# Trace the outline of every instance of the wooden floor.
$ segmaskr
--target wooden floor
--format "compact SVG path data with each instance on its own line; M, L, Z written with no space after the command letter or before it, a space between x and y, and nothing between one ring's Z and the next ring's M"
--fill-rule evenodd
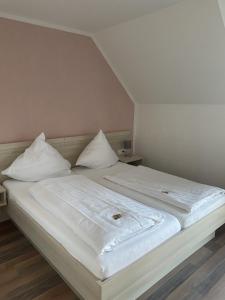
M0 223L0 300L61 300L78 299L57 274L39 254L11 222ZM225 228L218 231L215 239L210 242L168 275L146 293L138 300L202 300L225 300Z

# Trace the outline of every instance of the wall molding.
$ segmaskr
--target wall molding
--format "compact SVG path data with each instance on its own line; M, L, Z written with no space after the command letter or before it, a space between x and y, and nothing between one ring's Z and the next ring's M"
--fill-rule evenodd
M92 37L91 33L77 29L72 28L55 24L46 22L45 21L29 18L15 15L2 12L0 12L0 18L4 18L7 19L21 22L39 26L48 28L62 31L72 33L81 35L89 37Z

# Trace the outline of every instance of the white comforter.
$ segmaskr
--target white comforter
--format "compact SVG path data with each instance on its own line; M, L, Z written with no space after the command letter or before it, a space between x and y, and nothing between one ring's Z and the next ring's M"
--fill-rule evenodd
M213 201L222 195L225 195L225 190L219 188L201 184L168 174L157 171L143 166L136 167L132 171L119 173L113 176L105 176L104 178L112 182L131 189L141 193L145 195L159 199L174 206L182 209L188 212L192 212L202 206L205 202L209 201L209 199Z
M100 185L81 175L70 176L44 180L34 185L30 188L30 192L33 197L41 206L63 222L68 226L86 243L99 255L105 252L114 250L113 248L125 241L155 226L163 221L161 213L156 211L137 202L108 189Z

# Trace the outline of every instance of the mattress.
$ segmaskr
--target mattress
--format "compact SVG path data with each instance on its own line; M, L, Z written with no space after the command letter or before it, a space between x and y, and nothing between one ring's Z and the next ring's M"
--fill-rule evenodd
M213 211L222 206L225 205L225 196L223 195L212 201L203 205L198 209L192 212L188 213L183 210L152 197L147 196L116 184L109 181L103 178L106 175L114 175L121 172L132 170L137 167L119 162L112 167L104 169L100 169L96 170L77 167L73 169L73 173L78 174L83 174L106 187L107 187L124 195L141 202L144 204L157 209L165 211L175 216L179 221L183 229L187 228L200 220L205 217Z
M95 252L77 236L64 224L40 206L29 194L29 188L35 183L21 182L12 180L8 180L3 183L8 192L9 206L13 206L23 210L39 224L43 229L47 231L50 236L55 238L59 244L77 260L81 263L100 280L103 280L113 275L134 262L179 232L181 228L177 219L173 216L165 212L161 212L164 219L162 223L152 229L148 230L137 236L123 243L112 251L104 253L103 255L97 256ZM96 176L96 180L101 177L101 173L89 172L83 169L78 169L74 172L88 173L88 177Z

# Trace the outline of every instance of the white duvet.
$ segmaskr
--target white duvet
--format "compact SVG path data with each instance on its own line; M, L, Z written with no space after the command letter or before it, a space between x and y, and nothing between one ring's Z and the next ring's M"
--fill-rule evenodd
M168 203L174 206L182 209L188 212L192 212L196 210L203 205L208 201L213 201L225 194L225 190L215 187L201 184L178 177L172 175L157 171L147 167L139 166L130 171L122 172L112 176L105 176L104 178L112 182L128 188L141 193L145 195L159 199L164 202Z
M112 191L100 185L81 175L74 175L72 176L49 179L36 183L30 188L30 192L33 198L46 210L64 223L99 255L112 250L123 242L151 228L163 222L162 214L144 205Z

